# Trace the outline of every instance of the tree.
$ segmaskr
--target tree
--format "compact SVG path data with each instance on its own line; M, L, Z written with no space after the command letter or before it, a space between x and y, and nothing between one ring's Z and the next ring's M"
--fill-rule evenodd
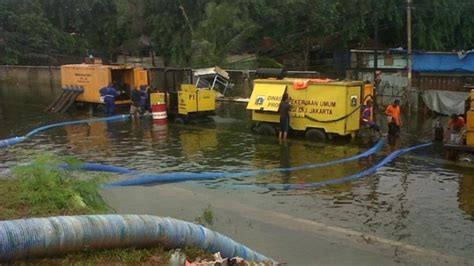
M54 28L43 15L41 7L38 1L14 0L5 0L0 3L0 28L2 39L0 42L0 49L4 55L0 59L2 64L46 64L50 63L51 54L71 53L75 52L76 40L71 36Z
M200 67L204 66L221 65L225 65L227 56L232 53L242 52L246 40L256 32L256 24L248 18L244 18L245 14L238 7L238 2L230 1L224 1L219 4L211 2L206 5L205 16L197 26L192 35L192 46L191 65Z
M202 66L216 64L225 65L228 55L242 53L255 53L260 60L269 62L291 58L302 68L308 68L310 52L315 50L326 51L364 47L373 48L374 22L378 22L380 47L393 47L406 44L406 0L278 0L88 0L1 0L0 5L0 64L43 64L65 56L84 56L89 53L113 61L115 55L124 51L140 54L142 48L138 40L152 38L148 44L159 55L164 56L166 66ZM413 10L413 45L414 49L439 51L471 49L474 41L473 15L474 3L470 0L415 0Z

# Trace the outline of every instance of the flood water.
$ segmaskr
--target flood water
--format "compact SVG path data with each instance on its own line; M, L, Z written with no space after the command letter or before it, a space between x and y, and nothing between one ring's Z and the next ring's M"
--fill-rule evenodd
M257 184L268 183L298 183L319 181L354 174L368 167L392 150L413 145L431 139L433 119L420 115L405 119L406 126L399 142L387 146L381 154L371 158L330 167L284 173L269 174L239 179L227 179L211 182L197 182L128 188L112 189L102 192L110 205L120 212L181 216L176 218L191 220L200 211L201 205L194 206L183 200L178 194L172 199L159 198L158 192L177 188L208 196L208 200L202 203L216 208L215 215L217 219L215 229L240 241L257 250L286 262L302 262L305 258L292 258L273 249L271 244L263 244L255 237L247 237L242 232L253 225L236 222L218 211L219 201L238 202L244 206L253 206L259 209L277 211L296 218L349 229L408 244L448 255L474 259L474 169L462 167L444 160L439 147L424 148L397 159L374 174L352 183L320 189L285 191L270 191ZM214 123L158 126L148 119L135 122L98 123L54 129L42 133L12 148L0 150L0 175L8 175L10 168L20 163L29 161L32 153L54 152L59 155L72 155L84 161L115 165L153 173L181 171L199 172L204 171L218 171L235 172L267 168L295 166L332 160L352 156L366 150L371 145L358 142L340 141L324 145L308 142L302 139L291 139L283 145L273 138L255 135L250 132L250 113L245 110L245 105L236 103L219 103L218 112ZM29 96L10 87L0 89L0 139L24 134L37 126L55 122L89 117L85 111L78 110L64 115L48 115L42 111L52 99L47 97ZM303 240L300 248L297 241L286 247L290 254L299 254L296 250L303 250L311 257ZM272 232L276 238L291 239L284 230ZM111 179L117 180L128 177L111 175ZM162 201L173 201L166 206L160 205ZM229 226L233 221L236 225L229 231Z

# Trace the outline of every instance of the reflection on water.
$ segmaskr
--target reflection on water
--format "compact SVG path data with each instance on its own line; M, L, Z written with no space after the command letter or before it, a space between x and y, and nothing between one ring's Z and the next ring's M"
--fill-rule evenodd
M220 104L214 124L169 125L154 124L150 119L134 121L70 126L51 130L40 134L14 148L0 151L0 173L20 162L29 162L28 150L37 153L49 151L62 155L72 155L88 162L96 162L127 167L143 171L159 173L171 171L219 171L234 172L257 169L296 166L333 160L356 155L371 145L356 143L319 145L298 139L291 139L282 145L274 138L252 135L249 130L250 114L244 110L244 104ZM374 233L381 236L458 255L473 257L474 239L474 174L457 167L448 167L434 160L441 160L442 156L433 147L411 153L413 157L405 156L384 167L376 174L352 183L320 189L301 191L281 191L258 195L252 190L241 191L256 200L272 197L282 203L281 211L300 217ZM224 185L219 189L225 189L225 184L269 183L292 183L315 182L354 174L371 166L385 154L430 138L432 121L425 119L416 126L406 128L400 139L391 140L383 154L344 164L323 168L263 175L249 178L225 180L218 183ZM23 134L34 127L52 122L87 117L84 110L64 115L51 115L42 113L43 104L34 104L17 100L18 95L2 93L0 100L0 138ZM48 101L38 99L39 103Z
M458 194L459 202L459 207L463 210L464 210L466 214L470 215L471 218L474 222L474 173L470 172L472 173L465 173L460 176L459 181L459 190Z

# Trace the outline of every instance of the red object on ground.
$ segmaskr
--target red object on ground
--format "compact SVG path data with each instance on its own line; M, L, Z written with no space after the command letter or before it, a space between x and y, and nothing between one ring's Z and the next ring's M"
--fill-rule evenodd
M157 103L152 105L152 114L154 122L154 124L167 124L167 110L166 103Z

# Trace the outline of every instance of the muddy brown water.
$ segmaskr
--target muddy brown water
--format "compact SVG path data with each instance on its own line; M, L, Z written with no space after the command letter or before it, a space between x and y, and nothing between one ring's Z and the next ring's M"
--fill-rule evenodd
M474 259L474 169L462 167L444 160L439 147L432 147L416 151L398 159L371 175L352 183L319 189L286 191L269 191L261 187L249 186L258 183L293 183L312 182L354 174L368 167L391 150L416 144L430 139L435 119L418 115L406 120L401 140L393 146L388 145L381 154L371 158L330 167L285 173L259 175L251 178L229 179L212 182L193 182L152 186L111 189L103 190L104 198L119 212L165 215L192 221L206 205L213 209L216 220L215 229L271 256L295 264L306 264L314 254L310 248L311 237L302 233L300 237L309 239L291 242L297 229L289 227L284 229L278 224L271 227L260 225L255 221L268 222L263 218L250 219L245 223L246 215L254 210L270 211L300 219L351 230L418 247L450 256ZM213 123L159 126L146 119L136 122L99 123L54 129L42 133L12 148L0 150L0 175L8 175L10 167L29 161L32 153L52 152L61 155L72 155L85 161L116 165L153 173L181 171L224 171L233 172L266 168L295 166L349 157L367 149L368 145L360 142L340 141L324 145L312 143L298 138L281 145L275 138L255 135L250 132L250 115L243 104L231 103L220 103ZM38 126L54 122L90 117L83 109L62 115L53 115L42 112L52 97L30 96L26 93L4 86L0 91L0 139L21 135ZM350 257L339 257L336 252L317 255L332 256L332 260L318 260L324 264L346 264ZM275 244L280 237L292 245L285 246L263 242L258 236L259 232ZM389 261L398 263L396 248ZM367 258L360 261L365 264L378 263ZM130 177L112 175L111 179L122 179ZM255 208L239 212L235 208ZM252 228L252 234L243 232ZM411 264L411 259L402 262Z

